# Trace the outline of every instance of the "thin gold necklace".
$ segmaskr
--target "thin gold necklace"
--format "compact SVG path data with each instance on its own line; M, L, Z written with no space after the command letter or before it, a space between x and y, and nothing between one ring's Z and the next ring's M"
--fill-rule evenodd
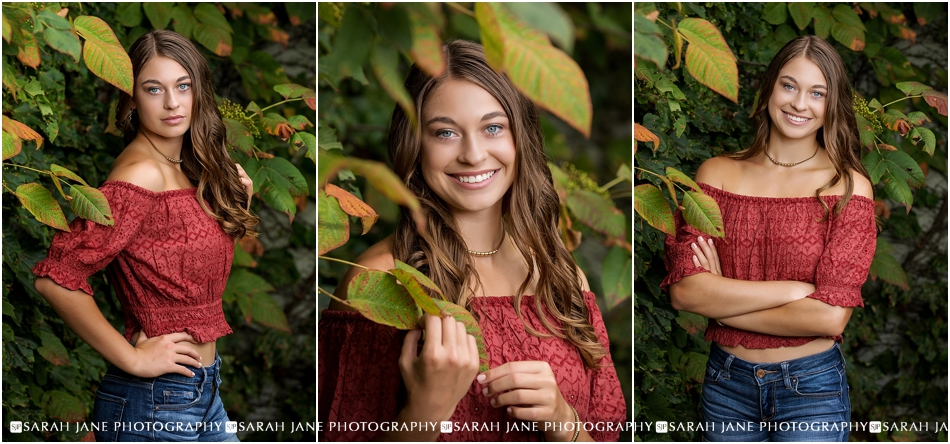
M183 162L183 159L174 159L170 157L165 155L157 148L144 131L142 131L142 135L145 136L155 151L157 152L169 161L174 163L179 164Z
M485 256L489 256L497 253L504 241L506 236L506 232L503 228L503 235L501 240L497 248L491 251L485 252L480 252L471 250L467 250L468 253L474 256L482 257Z
M768 159L774 164L785 167L793 167L800 164L805 162L811 159L817 155L818 149L820 149L820 146L816 147L816 149L813 155L801 161L793 163L787 163L779 162L772 158L768 153L767 149L768 149L767 143L766 141L764 152Z

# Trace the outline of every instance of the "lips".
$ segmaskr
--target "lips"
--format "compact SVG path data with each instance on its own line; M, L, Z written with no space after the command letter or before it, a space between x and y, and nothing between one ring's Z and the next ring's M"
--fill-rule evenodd
M787 113L782 111L786 121L794 125L802 125L808 122L813 119Z
M171 116L160 120L168 124L173 124L171 125L177 124L183 121L184 120L184 116L177 115L175 116Z

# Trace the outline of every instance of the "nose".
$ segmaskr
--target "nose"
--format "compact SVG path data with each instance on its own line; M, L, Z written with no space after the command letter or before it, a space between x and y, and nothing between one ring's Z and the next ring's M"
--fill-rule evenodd
M488 153L486 149L484 149L475 137L468 137L463 140L462 149L458 157L458 162L465 163L472 165L478 165L488 157Z
M790 105L797 111L801 111L807 108L806 100L805 92L800 92L799 94L795 95L795 96Z
M167 110L173 110L179 108L179 102L176 97L174 93L165 94L164 108Z

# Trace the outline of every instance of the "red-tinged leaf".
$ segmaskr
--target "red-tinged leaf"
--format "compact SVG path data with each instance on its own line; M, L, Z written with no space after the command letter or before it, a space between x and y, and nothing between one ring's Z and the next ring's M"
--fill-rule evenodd
M566 204L574 216L582 223L610 238L625 239L626 219L621 211L615 207L612 201L594 192L587 190L578 190L569 194L566 200Z
M265 36L266 39L274 42L279 43L286 49L289 43L289 34L281 29L276 27L272 26L267 28L267 33Z
M575 251L579 246L581 242L582 232L572 229L572 220L568 212L566 205L562 204L559 207L558 231L565 245L569 252Z
M886 144L882 143L880 143L877 145L879 149L880 149L888 151L895 151L897 148L891 145Z
M643 142L653 142L654 151L659 147L661 142L659 138L653 133L645 127L639 124L635 123L634 132L634 136L635 140Z
M859 136L862 147L863 146L870 149L876 146L875 134L873 125L869 122L860 114L855 115L859 131Z
M661 190L652 184L643 184L634 187L634 204L636 213L640 215L649 225L669 235L675 235L675 225L672 211Z
M433 299L440 309L445 311L452 315L457 321L465 325L466 333L475 337L477 348L478 348L480 361L479 372L483 372L487 371L489 362L485 343L482 332L478 324L470 313L460 306L443 300Z
M193 30L193 38L199 42L203 46L217 55L223 57L229 56L233 50L231 33L224 29L204 23L198 23Z
M913 81L909 81L905 82L899 82L894 85L907 96L914 95L919 95L927 90L932 89L930 86L917 82Z
M335 197L339 202L341 209L348 215L361 218L363 229L363 236L367 233L379 218L378 214L367 204L349 192L335 185L328 183L325 188L326 195Z
M354 173L365 177L368 183L392 202L407 207L410 211L417 230L424 230L426 226L426 219L421 210L421 205L416 197L392 171L384 163L360 159L350 158L343 163L334 162L335 173L340 168L350 168ZM321 160L318 164L324 162Z
M365 317L377 323L394 327L403 330L410 330L416 328L418 318L423 314L412 297L406 289L397 283L396 277L389 273L377 270L364 270L356 275L350 282L347 288L347 298L346 303L359 311Z
M682 311L678 311L678 315L675 319L678 325L691 335L694 335L698 333L704 333L707 326L707 322L705 317L690 312Z
M914 111L907 114L907 118L912 124L916 126L921 125L925 122L931 122L931 119L927 115L922 112L918 111Z
M2 17L2 38L8 43L10 43L12 38L12 31L13 27L8 21L5 14Z
M891 284L905 289L909 289L909 282L905 272L893 254L895 250L892 246L883 239L878 237L875 252L869 271L872 280L879 278Z
M83 218L97 223L101 225L110 226L114 225L112 218L111 210L108 202L104 195L98 189L82 185L73 185L70 189L70 206L74 213Z
M520 91L537 104L576 129L586 137L590 136L592 116L592 106L587 79L578 64L563 51L554 47L543 33L526 27L509 13L503 6L491 3L476 3L475 12L481 31L488 63L497 70L505 72Z
M274 90L280 94L285 99L291 99L300 97L308 91L312 92L313 90L300 85L294 84L282 84L274 86Z
M290 333L291 331L286 315L271 295L266 293L258 293L251 296L251 313L254 321L260 324L273 329L283 331Z
M906 18L904 14L899 11L888 8L880 10L882 19L886 22L892 24L898 25L902 25L906 24ZM901 28L907 29L902 26Z
M849 48L854 51L862 51L865 46L865 33L862 29L839 22L836 22L831 29L831 35L838 41Z
M330 251L345 244L349 238L349 220L346 214L341 208L337 199L320 192L318 199L318 219L319 247L318 254L323 255Z
M691 75L706 86L736 103L738 102L738 72L735 56L729 48L718 29L711 23L703 19L687 18L680 22L677 29L685 36L689 44L686 51L686 66Z
M721 212L715 200L711 197L702 193L693 191L685 191L682 202L684 207L683 214L686 223L702 232L714 237L724 238L723 222Z
M939 115L948 116L948 98L946 94L938 92L932 89L921 92L926 102L933 107L937 108Z
M904 26L900 26L900 32L901 38L905 39L910 40L912 44L916 44L916 38L917 34L912 30Z
M316 110L316 96L314 90L309 90L303 94L302 97L307 105L309 107L313 110Z
M76 174L70 170L55 164L50 165L50 171L55 175L59 177L64 177L86 186L89 185L83 179Z
M604 292L605 309L609 311L615 308L630 297L632 282L632 277L631 254L620 247L612 247L605 258L602 267L601 281Z
M667 177L674 182L690 187L692 190L696 191L701 192L701 189L697 183L687 175L672 167L667 167L666 172Z
M422 285L440 295L442 299L445 299L444 295L437 285L425 275L409 265L399 260L395 260L396 269L390 271L400 270L411 275Z
M371 54L370 61L373 71L380 84L390 97L398 103L405 113L412 125L414 126L417 119L415 105L404 85L404 80L398 69L399 59L399 53L392 47L378 38Z
M90 16L79 16L74 21L75 29L85 41L83 48L83 58L88 68L94 74L132 96L132 84L133 78L131 61L125 50L119 42L111 28L101 18Z
M885 220L889 219L891 213L887 205L883 199L875 199L874 204L874 210L875 216L879 217Z
M68 393L60 390L54 390L43 395L44 410L47 415L52 418L69 423L83 422L86 418L85 413L85 406L80 400Z
M421 284L417 281L413 275L405 271L397 269L393 269L389 272L396 277L413 299L418 307L426 313L436 316L440 316L440 310L431 297L426 293Z
M315 126L309 120L306 116L300 115L294 115L287 118L290 125L293 129L298 131L303 130L308 127Z
M226 143L231 149L238 150L246 154L251 155L254 150L254 139L250 130L245 125L235 120L226 117L222 119L226 129Z
M53 197L50 191L37 183L26 183L17 187L15 194L26 209L39 221L54 228L65 231L70 231L64 214L60 206Z
M2 118L2 130L7 132L22 140L35 140L37 144L37 149L41 148L44 141L43 137L26 125L4 115Z
M19 154L22 148L22 143L20 139L4 130L2 133L2 160L7 160Z
M442 75L446 67L446 63L442 49L442 40L439 35L439 30L435 25L428 22L421 18L422 13L414 8L410 8L410 19L412 27L412 47L409 53L414 63L427 74L437 78Z
M37 40L32 33L25 29L21 29L21 44L18 49L19 50L17 57L22 63L33 68L37 68L41 61Z
M679 32L673 32L674 39L675 57L675 65L671 69L675 70L679 68L681 60L682 52L682 48L684 41L682 34Z
M40 330L41 343L42 345L38 350L42 357L56 366L69 364L69 360L67 350L58 337L46 330Z

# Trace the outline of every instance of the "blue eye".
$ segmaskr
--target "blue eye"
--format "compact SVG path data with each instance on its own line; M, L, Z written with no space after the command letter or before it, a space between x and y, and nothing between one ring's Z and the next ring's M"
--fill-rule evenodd
M435 133L435 134L438 139L446 139L450 138L455 134L453 131L449 130L440 130Z
M815 91L813 92L814 96L812 97L817 98L821 98L825 96L825 94L821 92L817 91Z
M500 135L503 129L502 125L496 124L492 124L487 127L486 130L490 136L495 136Z
M790 90L794 90L794 86L790 84L784 84L783 87L787 90L792 91Z
M147 92L150 94L158 94L158 93L160 90L160 88L156 87L151 87L147 89Z
M178 86L178 89L182 91L190 90L191 84L182 84Z

